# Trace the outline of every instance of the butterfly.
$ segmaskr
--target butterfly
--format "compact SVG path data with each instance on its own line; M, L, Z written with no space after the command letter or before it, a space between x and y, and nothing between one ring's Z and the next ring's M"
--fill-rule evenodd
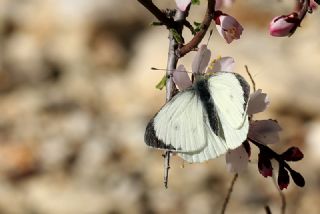
M247 110L250 88L248 84L242 76L236 73L219 71L209 75L205 75L200 72L196 73L193 85L177 94L169 101L165 104L155 116L151 119L146 128L144 141L148 146L160 149L172 151L176 153L185 160L190 163L203 162L214 158L240 146L246 140L249 128L249 124Z

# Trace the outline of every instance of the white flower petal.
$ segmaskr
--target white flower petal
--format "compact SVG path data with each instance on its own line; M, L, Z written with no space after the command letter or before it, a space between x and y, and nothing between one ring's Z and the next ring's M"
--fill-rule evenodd
M201 45L201 46L197 52L197 53L192 63L192 72L195 74L203 74L210 60L211 55L211 51L208 49L206 45Z
M173 80L176 85L177 85L180 90L183 90L192 86L192 83L188 74L187 73L185 68L184 65L179 65L175 71L173 73Z
M243 145L242 145L237 148L233 150L228 151L226 155L227 170L230 172L235 173L239 173L245 170L247 167L249 159L248 155Z
M182 11L185 11L188 5L190 4L191 0L175 0L176 2L177 7Z
M278 133L282 130L277 121L269 119L270 120L258 120L251 123L249 129L248 137L259 142L259 143L268 144L274 144L278 143L280 138Z
M233 58L231 57L223 57L221 58L216 60L211 64L210 65L207 70L207 73L219 72L220 71L228 72L232 72L234 67L235 62Z
M267 94L264 93L263 94L261 88L254 92L254 93L250 95L247 112L250 115L255 114L261 112L262 112L267 108L270 103L269 98L268 100Z

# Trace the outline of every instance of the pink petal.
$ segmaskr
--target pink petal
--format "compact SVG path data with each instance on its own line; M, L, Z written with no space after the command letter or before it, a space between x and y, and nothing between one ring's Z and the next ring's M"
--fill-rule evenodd
M225 7L229 7L233 5L232 4L234 3L234 0L223 0L223 4Z
M195 74L203 74L205 69L207 66L210 60L211 55L211 51L208 49L206 45L201 45L201 46L197 52L197 53L192 63L192 72Z
M235 62L233 58L231 57L223 57L221 58L216 60L211 63L207 70L207 73L219 72L220 71L228 72L232 72L234 67Z
M223 0L216 0L215 5L215 10L219 10L222 6L223 4Z
M242 145L237 148L233 150L228 151L226 155L227 170L230 172L235 173L239 173L246 169L248 164L249 158L247 153L244 147Z
M226 14L222 15L221 15L215 20L217 29L220 35L225 39L228 44L232 42L234 40L239 39L242 33L243 29L243 28L237 20L233 17Z
M234 0L216 0L215 9L217 10L221 9L222 6L226 7L230 7L234 2Z
M185 11L188 5L190 4L191 0L175 0L176 2L177 7L182 11Z
M262 112L267 108L270 103L269 99L268 98L266 93L262 93L262 91L263 90L259 89L252 94L250 96L248 104L248 108L247 111L248 115L256 114L257 113Z
M249 129L248 137L259 142L259 143L268 144L275 144L279 142L279 132L282 130L277 121L269 119L270 120L258 120L251 123Z
M312 10L316 10L318 8L318 4L313 0L310 1L310 6Z
M175 71L173 73L173 80L176 85L177 85L180 90L183 90L192 86L192 83L188 74L187 73L185 68L184 65L179 65Z

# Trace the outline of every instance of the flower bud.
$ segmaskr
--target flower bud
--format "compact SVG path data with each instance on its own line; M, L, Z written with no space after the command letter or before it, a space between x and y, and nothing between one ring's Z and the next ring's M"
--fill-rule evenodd
M303 176L299 173L291 169L290 172L292 178L294 182L297 186L302 187L305 185L305 181Z
M302 152L301 152L299 148L295 147L291 147L281 155L284 160L289 161L297 161L301 160L304 156Z
M283 166L279 166L278 181L278 185L280 189L280 190L284 190L283 189L288 187L290 180L290 178L288 172Z
M265 177L272 176L272 169L273 171L272 165L270 160L264 153L260 152L258 156L258 167L260 174L261 174Z
M292 34L299 25L300 23L300 21L297 16L299 15L295 12L289 15L284 15L276 17L270 22L269 29L270 35L277 37L283 37L292 35Z

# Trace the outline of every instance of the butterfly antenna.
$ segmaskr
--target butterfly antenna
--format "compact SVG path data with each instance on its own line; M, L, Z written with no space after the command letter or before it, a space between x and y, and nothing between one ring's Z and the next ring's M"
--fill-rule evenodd
M256 90L256 85L252 75L251 74L249 70L247 65L245 65L245 68L248 75L252 83L252 85L255 92Z
M159 68L152 67L149 69L153 70L162 71L171 71L180 72L193 73L185 70L182 71L180 70L171 70Z
M213 29L211 29L209 33L209 37L208 38L206 46L207 45L208 46L210 40L213 33Z

